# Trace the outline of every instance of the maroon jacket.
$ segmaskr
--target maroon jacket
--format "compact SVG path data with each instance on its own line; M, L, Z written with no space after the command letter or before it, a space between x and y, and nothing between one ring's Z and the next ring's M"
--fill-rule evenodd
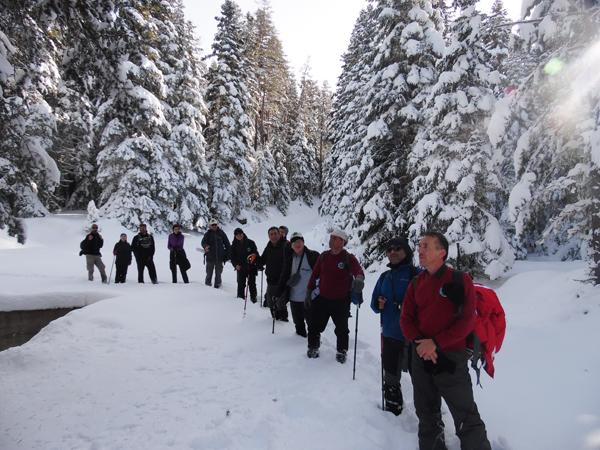
M475 292L471 278L465 274L463 280L464 292L465 296L462 313L457 315L457 308L451 300L440 295L440 289L446 283L452 282L452 269L444 265L433 276L424 270L417 277L416 296L413 281L407 290L403 302L400 320L400 326L405 337L411 341L421 338L433 338L441 351L459 351L466 348L466 338L473 331L475 323L475 311L476 301Z
M319 257L313 269L308 285L309 290L315 289L316 285L316 280L319 279L319 295L325 299L336 300L345 300L349 299L353 277L360 275L365 276L356 257L344 250L337 255L333 255L330 251L323 252Z

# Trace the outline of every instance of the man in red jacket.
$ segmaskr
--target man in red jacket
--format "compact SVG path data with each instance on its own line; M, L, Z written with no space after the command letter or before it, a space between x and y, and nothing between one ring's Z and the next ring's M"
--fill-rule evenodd
M418 440L420 450L446 450L444 439L444 427L440 410L442 397L447 404L453 418L457 435L461 442L461 450L490 450L491 446L487 438L485 425L481 419L475 402L468 367L469 352L466 347L467 336L472 332L475 322L475 292L470 277L465 275L461 287L453 283L453 270L445 265L448 252L448 240L439 232L425 232L420 240L418 249L420 264L424 269L407 290L403 303L400 321L402 331L407 340L414 343L411 379L413 384L415 410L419 420Z
M330 317L334 323L337 340L337 349L336 358L338 362L345 364L349 341L348 317L352 291L360 294L364 285L364 272L355 256L347 252L344 248L348 240L346 233L341 230L333 230L330 235L329 245L330 250L323 252L319 257L314 267L308 283L305 306L310 312L310 319L308 323L308 348L307 355L310 359L319 357L320 335L325 329ZM317 279L319 292L318 296L313 300L311 295L317 286Z

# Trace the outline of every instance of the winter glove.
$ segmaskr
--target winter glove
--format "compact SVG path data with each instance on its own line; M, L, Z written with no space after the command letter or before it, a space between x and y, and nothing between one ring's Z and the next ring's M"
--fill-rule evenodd
M79 256L82 256L84 254L82 249L79 253Z
M247 260L250 265L254 265L256 263L257 255L255 254L250 254L249 256L248 254Z
M440 293L442 296L447 298L454 303L457 307L461 307L464 302L464 288L462 284L459 284L451 282L450 283L446 283L441 287Z
M363 302L363 298L362 293L351 292L351 300L354 305L360 306Z
M353 279L352 284L352 289L351 287L352 292L357 294L361 294L364 287L364 276L360 275L358 275Z

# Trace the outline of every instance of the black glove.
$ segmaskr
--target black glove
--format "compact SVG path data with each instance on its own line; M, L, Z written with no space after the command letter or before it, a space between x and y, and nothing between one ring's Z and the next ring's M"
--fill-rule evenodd
M445 283L440 290L440 294L444 297L448 298L451 301L458 307L462 306L464 303L464 288L462 284L459 284L452 282L448 283Z
M351 287L352 292L358 294L362 293L362 291L364 287L364 276L360 275L359 275L353 279L352 284L352 289Z

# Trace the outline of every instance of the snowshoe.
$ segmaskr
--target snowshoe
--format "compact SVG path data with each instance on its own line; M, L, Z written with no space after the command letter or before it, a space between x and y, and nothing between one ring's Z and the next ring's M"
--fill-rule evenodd
M400 415L403 409L403 399L401 389L399 385L385 385L384 390L385 406L385 410L391 412L396 416Z
M336 359L339 363L343 364L345 363L347 359L347 355L346 351L338 351L336 354Z
M309 348L307 351L307 357L310 358L318 358L319 356L319 349L317 348Z

